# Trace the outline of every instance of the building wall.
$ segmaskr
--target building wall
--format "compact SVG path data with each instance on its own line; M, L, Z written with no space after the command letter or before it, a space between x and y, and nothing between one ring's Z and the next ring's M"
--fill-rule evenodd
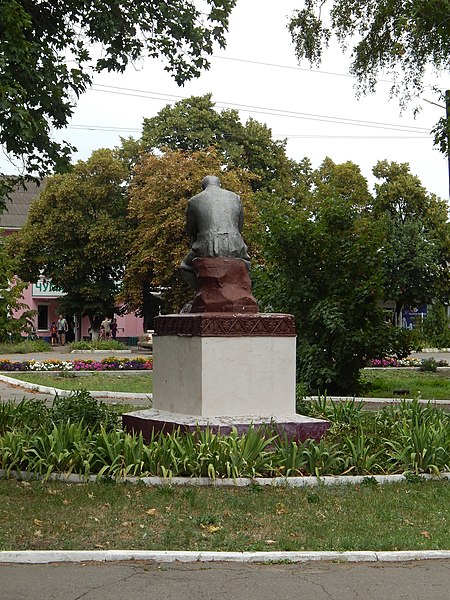
M30 309L38 311L33 321L39 337L50 337L50 326L53 321L57 322L60 313L58 292L53 290L50 286L34 286L30 285L24 290L23 297L24 302ZM143 334L144 328L143 319L133 314L129 314L121 316L116 315L118 326L117 337L121 338L137 337ZM87 317L82 318L81 322L75 329L75 320L73 315L65 315L70 327L77 339L82 339L88 337L90 324Z

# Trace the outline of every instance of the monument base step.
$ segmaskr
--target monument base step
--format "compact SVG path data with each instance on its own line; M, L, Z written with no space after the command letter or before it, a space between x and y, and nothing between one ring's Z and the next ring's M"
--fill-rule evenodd
M241 434L246 432L250 426L257 428L269 425L282 434L286 434L289 439L301 442L309 438L320 440L330 427L330 422L324 420L296 414L286 415L255 415L225 416L215 417L188 415L153 409L147 409L122 415L123 428L127 431L137 433L141 432L145 441L149 441L153 432L161 431L168 433L178 429L185 432L194 432L197 428L202 429L208 428L213 431L228 435L234 427Z

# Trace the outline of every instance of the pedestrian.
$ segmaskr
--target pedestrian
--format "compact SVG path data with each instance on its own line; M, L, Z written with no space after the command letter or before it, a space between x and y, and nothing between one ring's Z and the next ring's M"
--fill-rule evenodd
M56 345L57 341L57 327L55 321L53 321L50 328L51 338L51 344L53 348Z
M111 323L110 319L106 316L105 317L101 324L101 331L103 328L103 332L104 338L105 340L109 340L111 332Z
M62 316L64 315L59 315L59 318L57 323L57 327L60 345L64 346L66 342L66 334L68 330L68 325L66 319Z
M117 323L117 319L114 317L111 321L110 327L111 331L111 335L113 340L116 340L118 326Z

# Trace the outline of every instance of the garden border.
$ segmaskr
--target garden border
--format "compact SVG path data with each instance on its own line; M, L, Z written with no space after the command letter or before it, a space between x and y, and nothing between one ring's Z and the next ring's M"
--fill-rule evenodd
M108 550L50 551L0 551L0 563L35 564L64 563L71 562L108 562L131 561L148 561L158 563L182 562L186 563L205 562L278 563L301 563L315 561L337 562L407 562L421 560L441 559L450 560L450 550L406 551L346 551L342 552L326 551L317 551L231 552L197 551L157 551L135 550Z

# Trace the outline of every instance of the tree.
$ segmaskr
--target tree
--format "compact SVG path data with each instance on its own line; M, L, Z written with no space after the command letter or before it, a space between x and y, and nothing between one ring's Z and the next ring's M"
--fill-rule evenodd
M411 174L408 164L400 164L384 160L377 163L372 172L380 182L375 185L375 195L372 206L373 217L384 222L385 236L381 249L385 282L385 299L396 300L398 315L405 306L414 306L435 301L449 302L450 294L450 231L448 221L448 207L446 202L426 192L417 177Z
M54 166L57 172L68 168L70 155L74 148L68 142L58 143L52 139L51 130L65 128L73 111L74 99L80 96L91 83L93 73L104 70L123 72L127 66L146 54L152 57L162 57L167 63L166 70L171 73L179 85L200 74L209 64L205 56L212 54L215 41L224 48L229 16L236 0L206 0L199 9L194 0L171 0L167 2L150 2L143 0L65 0L58 2L50 0L1 0L0 6L0 142L8 153L23 160L24 168L28 174L46 175Z
M149 151L169 149L191 151L204 150L214 146L222 157L224 165L232 165L245 170L253 175L252 184L253 190L276 190L279 194L291 186L293 163L286 157L285 142L273 141L271 130L265 125L250 118L245 125L241 123L238 111L227 109L217 112L211 98L211 93L198 97L194 96L163 108L154 118L144 119L142 139L143 146Z
M78 162L71 173L55 175L48 179L42 192L31 206L27 222L20 232L12 236L8 241L9 252L14 259L16 272L26 281L37 281L40 275L52 280L54 285L63 289L66 294L60 302L67 311L88 316L93 329L97 330L103 317L114 312L115 300L123 275L125 258L129 237L129 224L127 220L127 198L124 183L128 175L127 168L111 149L96 150L86 162Z
M253 203L248 174L238 169L222 170L223 162L218 153L211 149L190 152L179 150L168 150L162 155L149 154L142 158L136 169L130 188L129 215L135 223L134 234L130 243L123 287L120 297L129 310L142 311L142 307L148 303L151 292L163 292L164 312L178 312L191 297L192 293L183 281L179 271L180 264L188 249L188 238L184 230L186 209L189 198L201 191L201 181L206 175L219 173L223 186L241 195L244 206L246 227L250 227L257 217Z
M439 70L448 70L450 66L450 30L449 26L450 4L448 0L331 0L305 0L303 9L296 12L288 23L298 60L305 58L312 64L319 64L325 48L334 34L343 48L352 47L353 60L350 71L358 80L362 91L374 91L378 75L387 72L393 79L391 93L399 97L402 106L422 93L424 75L428 64ZM443 117L434 130L436 143L447 153L450 125ZM323 5L330 6L329 27L325 24L327 19Z
M357 393L359 372L366 359L381 355L388 348L388 333L379 304L383 295L381 259L378 250L383 240L383 230L366 209L361 209L368 195L367 184L355 164L336 165L328 158L318 170L309 175L316 183L305 195L303 202L268 201L263 208L261 217L266 225L260 245L266 261L264 268L257 272L254 294L271 310L293 313L295 317L298 335L298 381L304 383L308 392Z
M3 241L0 244L0 342L10 341L16 338L32 324L30 320L36 311L30 311L22 300L22 294L27 284L22 282L15 276L12 264L12 262L5 251L5 247ZM11 317L14 313L14 318Z

